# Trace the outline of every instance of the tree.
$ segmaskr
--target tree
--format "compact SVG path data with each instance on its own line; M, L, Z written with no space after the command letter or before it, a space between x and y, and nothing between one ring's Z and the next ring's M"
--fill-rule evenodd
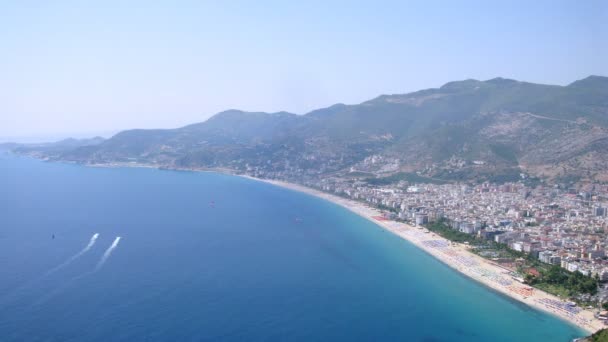
M524 278L525 283L529 284L531 285L535 283L536 279L536 277L531 274L526 274Z

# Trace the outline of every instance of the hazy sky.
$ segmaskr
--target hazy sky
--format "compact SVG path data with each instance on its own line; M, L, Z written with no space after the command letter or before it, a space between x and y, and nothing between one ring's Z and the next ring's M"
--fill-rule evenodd
M231 108L247 110L304 112L336 103L358 103L384 93L403 93L466 78L487 79L500 76L541 83L566 84L591 74L608 75L608 1L487 1L353 2L306 1L248 2L224 1L108 1L38 1L17 0L0 2L0 137L55 137L104 133L129 128L175 127L204 120L216 112Z

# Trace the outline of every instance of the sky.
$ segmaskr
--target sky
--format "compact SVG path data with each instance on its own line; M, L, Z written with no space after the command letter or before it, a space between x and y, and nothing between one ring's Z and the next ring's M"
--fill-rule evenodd
M0 140L42 140L112 134L120 130L134 128L172 128L203 121L217 112L228 109L274 112L282 110L300 114L337 103L359 103L382 94L404 93L439 86L450 81L472 78L483 80L499 76L532 82L565 85L592 74L608 76L608 1L343 1L153 1L41 1L16 0L0 2Z

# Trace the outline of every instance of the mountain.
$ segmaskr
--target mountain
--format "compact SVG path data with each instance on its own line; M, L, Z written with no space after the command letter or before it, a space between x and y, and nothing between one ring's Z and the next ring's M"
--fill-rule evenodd
M60 158L65 152L80 148L84 148L90 146L95 146L102 143L106 140L101 137L95 137L93 138L79 139L69 138L55 142L49 143L21 144L17 144L13 143L9 144L3 144L12 150L19 153L35 155L47 158Z
M608 181L608 77L591 76L564 86L537 84L501 78L482 81L472 79L447 83L442 87L405 94L383 95L357 105L338 104L304 114L247 112L232 110L219 113L204 122L175 129L157 130L128 130L100 143L57 148L47 157L93 164L124 162L152 163L169 167L224 167L236 170L290 174L309 174L347 173L353 170L372 173L379 177L415 172L419 175L446 181L475 180L505 181L518 179L522 176L564 182L579 181Z

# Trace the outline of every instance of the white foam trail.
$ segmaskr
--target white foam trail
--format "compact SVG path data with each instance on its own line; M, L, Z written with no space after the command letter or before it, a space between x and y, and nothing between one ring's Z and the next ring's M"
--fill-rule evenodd
M94 271L95 272L99 270L110 256L112 252L117 246L121 238L120 236L119 236L115 238L115 239L108 249L107 249L98 263Z
M63 263L48 271L44 276L47 276L67 266L79 258L91 249L94 245L99 235L98 233L95 233L91 238L88 244L79 252L71 257Z
M106 250L99 261L94 270L87 272L73 278L68 281L62 286L52 291L33 304L32 303L32 307L40 305L46 302L53 297L63 291L74 282L78 280L91 275L97 272L104 264L110 256L113 251L117 246L121 238L120 236L115 238L115 239L108 249Z
M1 298L3 299L11 297L17 295L18 293L31 286L35 283L54 273L67 266L82 256L92 248L96 242L99 236L99 233L95 233L91 238L88 244L80 251L65 261L61 264L51 269L44 274L34 279L15 289L11 293Z

